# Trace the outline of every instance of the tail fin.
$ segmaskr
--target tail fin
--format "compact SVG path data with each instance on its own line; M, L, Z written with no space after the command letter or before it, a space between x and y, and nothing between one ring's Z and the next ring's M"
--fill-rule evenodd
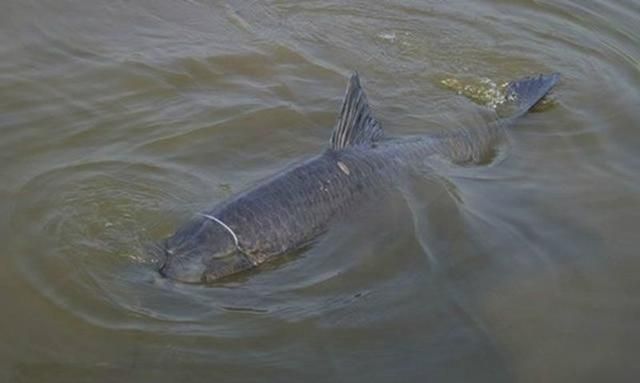
M521 117L537 104L552 88L559 80L560 76L557 72L547 75L541 74L537 76L526 77L521 79L510 82L507 88L507 100L514 102L517 109L512 117L513 118Z

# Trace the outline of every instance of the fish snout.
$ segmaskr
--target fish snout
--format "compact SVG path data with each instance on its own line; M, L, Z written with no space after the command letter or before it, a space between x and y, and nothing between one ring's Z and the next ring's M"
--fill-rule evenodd
M171 251L165 249L165 260L158 271L161 276L172 280L184 283L202 283L204 279L205 266L197 259L191 259L174 255Z

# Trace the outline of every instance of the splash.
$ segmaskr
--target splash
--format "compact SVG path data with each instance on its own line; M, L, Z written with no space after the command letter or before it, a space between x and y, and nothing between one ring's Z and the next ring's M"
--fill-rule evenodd
M491 79L484 77L447 77L440 80L439 84L445 88L456 92L456 93L465 97L477 104L485 106L496 111L500 114L504 113L509 114L505 111L501 110L504 104L509 104L512 100L507 93L508 82L499 83ZM531 112L539 112L547 110L554 105L553 98L546 96L532 108Z
M454 91L458 94L466 97L475 103L486 106L492 109L497 109L499 106L507 101L506 90L509 82L498 83L488 78L478 78L468 77L462 78L448 77L443 79L439 82L441 86Z
M380 39L388 41L391 43L393 43L396 41L397 37L396 33L392 31L390 32L381 32L377 35Z

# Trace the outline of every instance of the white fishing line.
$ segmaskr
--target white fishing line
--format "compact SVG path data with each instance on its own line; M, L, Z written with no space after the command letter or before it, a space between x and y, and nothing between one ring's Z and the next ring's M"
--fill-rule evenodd
M207 214L201 213L197 213L197 214L206 218L219 224L226 230L230 233L233 238L236 248L240 249L239 245L239 241L237 236L233 230L227 225L222 221L214 216Z

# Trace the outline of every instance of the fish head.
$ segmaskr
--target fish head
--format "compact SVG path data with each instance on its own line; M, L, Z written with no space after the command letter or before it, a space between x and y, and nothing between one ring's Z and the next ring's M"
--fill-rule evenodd
M164 240L162 247L166 259L158 272L163 276L173 280L185 283L204 283L214 281L223 277L251 267L251 263L245 255L238 249L234 237L226 228L219 224L203 217L199 217L186 224L170 237Z

